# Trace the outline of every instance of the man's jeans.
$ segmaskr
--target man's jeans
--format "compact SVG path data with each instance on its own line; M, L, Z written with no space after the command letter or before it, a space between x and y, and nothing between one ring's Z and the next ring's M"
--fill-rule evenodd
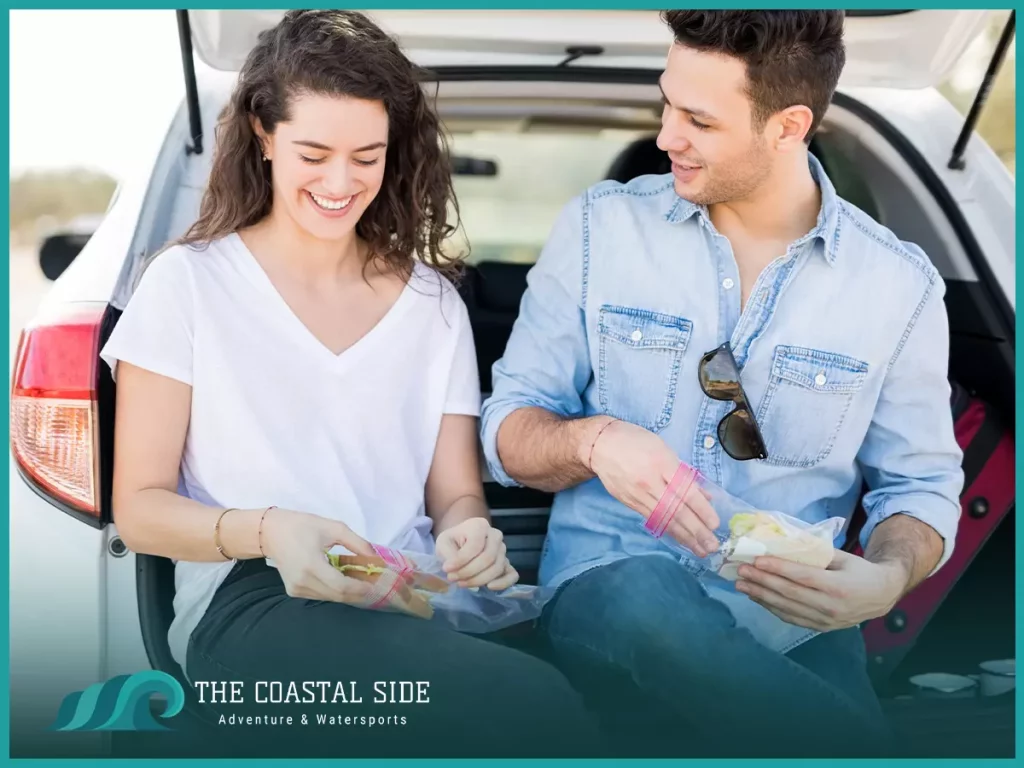
M758 644L747 630L738 627L727 607L705 594L699 580L667 557L631 557L587 571L563 586L542 619L558 664L580 691L596 702L613 727L629 739L628 753L646 752L665 756L836 757L877 755L887 751L888 735L867 673L864 644L858 628L824 633L784 655Z

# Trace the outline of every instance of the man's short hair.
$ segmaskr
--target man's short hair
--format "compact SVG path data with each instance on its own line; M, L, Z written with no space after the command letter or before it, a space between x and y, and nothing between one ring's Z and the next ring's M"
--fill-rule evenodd
M744 10L669 10L662 13L663 20L672 29L676 42L699 51L719 53L740 59L746 66L748 89L755 125L761 128L769 117L791 106L804 105L813 112L813 121L806 137L807 142L816 131L830 103L845 64L845 47L843 42L844 12L831 10L748 11Z

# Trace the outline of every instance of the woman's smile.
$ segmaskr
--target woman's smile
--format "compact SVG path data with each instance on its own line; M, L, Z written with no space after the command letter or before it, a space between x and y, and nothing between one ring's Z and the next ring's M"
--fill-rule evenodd
M322 215L331 218L338 218L347 214L354 207L350 204L356 199L358 193L344 198L336 198L328 197L312 193L308 190L304 190L305 194L312 203L312 207Z

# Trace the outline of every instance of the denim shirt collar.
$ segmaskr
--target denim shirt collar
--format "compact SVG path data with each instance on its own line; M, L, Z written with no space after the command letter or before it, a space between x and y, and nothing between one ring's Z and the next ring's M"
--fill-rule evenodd
M817 239L822 241L824 258L830 265L834 265L838 254L839 214L838 196L834 187L817 158L809 154L809 164L812 176L819 187L822 201L815 228L789 246L791 252L810 240ZM670 205L665 214L665 219L672 224L688 220L698 214L712 232L716 231L705 206L696 204L679 197L672 192Z

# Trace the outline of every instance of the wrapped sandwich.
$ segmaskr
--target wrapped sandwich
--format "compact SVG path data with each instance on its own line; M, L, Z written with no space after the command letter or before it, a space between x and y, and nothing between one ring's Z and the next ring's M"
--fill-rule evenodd
M553 596L554 588L517 584L498 592L485 588L460 587L451 583L437 554L404 551L373 545L376 555L370 556L336 552L327 553L328 562L345 576L372 584L372 589L357 605L363 609L404 613L422 619L443 622L456 631L477 634L487 634L538 618L547 602Z
M813 524L776 511L765 511L730 493L687 464L681 463L650 516L643 521L644 529L660 540L696 573L717 575L731 581L736 581L740 564L755 562L757 557L769 555L815 567L826 568L834 556L833 541L845 524L845 518L833 517ZM674 518L687 506L691 512L712 510L720 523L713 533L719 543L718 549L706 557L698 556L667 533Z
M377 587L371 594L366 607L393 609L426 619L432 618L434 613L429 595L446 593L450 585L444 579L432 574L417 570L410 565L400 566L381 557L353 555L327 554L328 560L334 567L346 576L373 584Z
M734 514L729 521L729 537L716 554L718 575L733 582L738 578L738 569L743 563L751 564L760 556L771 556L817 568L827 568L834 556L833 540L834 525L820 524L816 526L810 525L781 514L762 511L753 511Z

